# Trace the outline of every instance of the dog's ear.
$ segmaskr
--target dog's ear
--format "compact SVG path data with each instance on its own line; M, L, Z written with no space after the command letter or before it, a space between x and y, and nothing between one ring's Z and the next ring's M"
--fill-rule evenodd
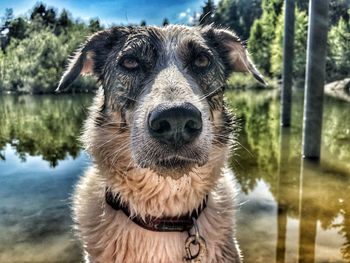
M127 27L115 27L108 30L100 31L89 37L87 41L76 52L74 56L69 63L68 67L62 77L56 90L56 92L67 90L76 78L80 75L87 75L91 74L99 78L102 72L103 67L108 55L114 46L121 37L125 34L128 29Z
M267 84L262 75L257 69L251 60L244 44L237 35L230 31L225 29L218 29L211 26L207 26L202 28L202 33L204 37L211 46L216 49L224 64L227 76L233 72L248 72L252 74L257 81L266 86Z

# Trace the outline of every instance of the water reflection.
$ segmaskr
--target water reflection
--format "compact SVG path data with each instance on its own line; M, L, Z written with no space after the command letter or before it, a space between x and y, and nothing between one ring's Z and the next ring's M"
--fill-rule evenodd
M48 161L51 167L55 167L59 160L65 159L68 155L74 158L78 156L80 149L77 139L81 129L81 125L85 115L84 107L91 101L91 96L84 95L78 96L67 95L59 96L19 96L5 95L0 97L0 161L6 159L6 156L2 150L8 143L12 146L20 159L24 162L28 156L36 156L40 155L46 161Z
M349 132L350 128L349 105L330 98L325 99L324 129L322 154L323 158L321 164L311 164L305 161L301 162L301 145L302 99L300 94L294 94L293 115L293 123L291 129L280 129L278 123L278 102L276 95L264 96L257 94L242 93L232 95L229 100L230 104L235 110L243 126L240 138L244 145L230 163L236 171L239 184L246 195L240 197L243 203L240 209L241 215L238 224L238 232L246 262L350 262L349 253L349 226L350 216L349 212L350 174L350 136ZM266 196L266 191L270 192L273 196ZM239 227L248 228L248 230L240 230ZM243 222L250 218L250 223Z
M320 172L318 163L314 163L306 160L303 160L301 168L301 176L302 180L300 204L300 213L299 244L299 263L313 263L315 260L315 250L317 227L317 221L319 216L320 210L320 204L318 204L320 196L320 187L318 177Z
M314 262L320 252L317 249L317 237L320 228L326 230L336 230L338 234L342 237L342 244L340 249L336 248L342 255L345 262L349 262L350 246L350 241L349 222L350 216L349 212L350 206L349 200L350 196L350 173L348 169L343 167L336 167L328 161L320 164L309 162L304 160L301 167L301 176L302 180L300 204L300 225L299 256L299 262ZM332 239L328 240L330 247L332 244Z
M0 97L0 231L0 263L47 262L81 262L81 249L78 242L74 239L69 204L69 200L74 184L89 162L87 155L81 151L77 140L85 114L86 107L91 100L91 96L16 96L6 95Z
M290 129L281 127L280 132L280 153L278 174L277 181L278 184L276 197L277 201L277 234L276 257L276 263L285 263L286 243L287 222L288 206L288 201L286 197L288 193L290 182L289 171L288 166L289 168L290 142Z
M241 127L238 138L241 145L230 161L230 165L234 171L241 191L239 198L241 205L237 214L237 233L246 262L275 262L279 263L300 262L350 262L350 104L337 101L331 98L326 98L324 107L322 161L317 165L301 161L301 137L303 105L302 92L293 94L292 128L282 130L279 125L279 100L276 92L233 92L228 94L228 103L236 114ZM69 198L74 184L89 162L86 154L82 152L77 141L91 96L82 95L68 96L0 96L0 191L0 262L58 262L79 262L82 252L73 237L69 207Z

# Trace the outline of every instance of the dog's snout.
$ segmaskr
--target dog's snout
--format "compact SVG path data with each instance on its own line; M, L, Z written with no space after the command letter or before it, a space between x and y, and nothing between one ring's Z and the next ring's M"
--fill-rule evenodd
M193 141L198 137L202 130L202 118L201 113L193 104L189 103L183 103L183 104L172 106L167 106L164 104L159 105L149 114L148 125L151 136L158 140L160 142L168 145L174 148L178 148L184 145Z

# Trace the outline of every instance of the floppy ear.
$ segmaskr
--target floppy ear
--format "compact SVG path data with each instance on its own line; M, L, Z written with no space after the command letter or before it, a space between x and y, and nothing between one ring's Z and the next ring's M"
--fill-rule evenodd
M239 37L229 30L212 28L212 26L208 26L203 28L203 35L207 40L216 50L222 59L224 63L226 74L228 75L233 72L247 72L252 74L257 81L266 86L267 84L262 75L257 69L251 60L245 46L239 38Z
M108 55L113 47L120 38L122 32L127 30L123 27L116 27L111 29L103 31L98 32L91 36L85 43L82 47L77 50L75 55L69 63L68 67L62 77L56 90L56 92L67 90L76 78L80 75L84 75L91 74L99 78L102 72L103 67Z

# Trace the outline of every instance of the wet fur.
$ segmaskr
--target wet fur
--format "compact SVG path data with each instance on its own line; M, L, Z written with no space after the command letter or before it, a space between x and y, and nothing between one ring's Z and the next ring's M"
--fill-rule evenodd
M118 27L94 34L77 53L60 83L59 89L65 89L80 73L92 73L99 79L102 85L95 99L81 139L93 159L93 165L78 182L74 196L73 209L77 232L83 244L87 262L116 263L122 262L139 263L157 262L164 263L181 263L185 254L184 244L188 234L177 232L164 233L148 231L136 225L120 211L116 211L107 205L104 198L106 186L119 195L122 201L128 204L132 214L144 217L148 215L156 217L183 215L201 206L205 196L209 196L207 206L198 219L200 233L207 242L208 256L203 262L241 262L240 251L235 240L234 227L235 209L234 200L235 196L234 177L225 169L232 140L234 125L232 117L225 105L223 95L228 74L234 70L250 72L258 79L262 80L237 37L229 31L216 29L212 27L192 28L181 26L171 26L164 28L150 27L142 28ZM202 112L203 130L199 138L193 143L176 152L161 145L149 136L145 122L150 111L164 101L170 103L191 102ZM196 162L189 167L160 168L155 161L168 156L176 156L172 159L183 158L192 158ZM200 72L188 66L199 51L206 52L211 58L211 67L204 72ZM143 68L136 72L126 72L120 65L121 58L131 52L139 58Z

